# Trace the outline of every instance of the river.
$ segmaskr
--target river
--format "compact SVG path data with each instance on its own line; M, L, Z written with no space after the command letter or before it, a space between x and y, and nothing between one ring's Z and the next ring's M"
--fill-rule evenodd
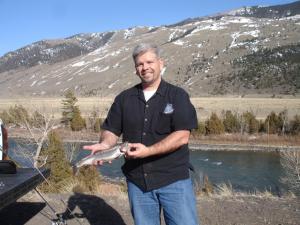
M253 192L257 190L262 192L267 190L277 194L285 191L285 186L280 181L280 177L285 175L280 163L280 155L276 152L254 151L212 151L195 149L191 149L190 154L190 160L195 169L195 171L192 176L202 179L206 174L208 177L210 182L214 185L227 184L231 184L235 191L242 191ZM99 170L102 175L113 180L125 179L120 168L123 163L123 158L113 160L112 164L106 164L100 167ZM15 142L11 140L10 143L10 155L24 166L30 166L31 163L18 154L15 153L18 151ZM77 154L75 162L89 153L88 151L81 151Z
M193 176L201 179L206 175L208 176L210 182L215 185L219 185L224 183L228 185L231 184L234 190L241 191L253 192L257 190L262 192L266 190L275 193L283 192L285 188L280 182L280 178L283 174L283 170L280 163L280 157L278 153L272 152L235 151L211 151L191 150L190 156L191 162L195 170ZM123 158L114 161L110 164L107 164L99 168L102 175L112 178L122 179L123 175L120 168L123 163Z

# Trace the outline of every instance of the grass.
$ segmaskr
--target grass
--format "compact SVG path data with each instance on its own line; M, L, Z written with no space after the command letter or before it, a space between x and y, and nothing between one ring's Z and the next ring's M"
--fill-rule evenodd
M248 197L267 198L279 198L279 196L274 194L271 192L267 190L263 191L260 191L256 190L252 192L247 192L235 191L232 186L231 183L227 184L226 183L222 183L216 187L214 193L213 193L208 196L224 198L225 197L235 198L236 197ZM291 192L284 194L283 198L284 197L287 199L292 199L296 198L295 194Z
M126 199L127 195L126 189L123 183L111 183L106 181L102 181L101 183L96 186L92 193L93 194L98 194L106 196L116 196ZM72 179L65 183L65 185L60 189L56 191L59 193L71 193L76 191L84 193L90 193L84 188L84 184L77 179Z
M250 111L253 112L257 119L263 119L272 111L278 113L284 110L288 110L288 115L291 119L296 114L300 112L300 99L292 97L282 98L258 98L220 97L205 97L201 98L192 98L191 100L196 109L199 120L203 121L209 117L213 111L220 115L223 110L231 110L232 112L236 112L240 114L246 111ZM24 99L20 98L10 99L0 99L0 110L10 109L8 108L17 104L22 105L29 110L35 111L35 110L51 112L55 118L61 118L61 104L63 98L28 98ZM88 98L78 98L78 102L77 105L79 106L83 116L87 116L94 110L99 110L99 114L101 118L105 117L113 101L113 98L108 98L90 97Z
M209 192L196 190L196 195L199 199L199 197L204 196L216 198L230 198L232 199L242 197L250 197L274 199L279 197L267 190L263 191L246 192L236 191L233 188L231 184L223 183L213 188L215 189ZM95 189L92 194L98 194L104 196L113 197L117 197L123 199L127 199L127 191L125 183L113 183L106 181L102 181ZM74 192L74 189L81 183L74 179L64 185L63 189L58 190L58 193L70 193ZM287 199L293 199L297 196L290 192L281 197ZM90 193L87 191L82 191L82 193Z

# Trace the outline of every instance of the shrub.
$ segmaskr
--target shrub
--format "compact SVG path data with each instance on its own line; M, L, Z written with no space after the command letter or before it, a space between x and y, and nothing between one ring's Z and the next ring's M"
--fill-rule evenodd
M204 135L206 134L205 123L206 122L199 122L198 125L197 129L196 129L192 131L193 135L197 135L195 136L200 135Z
M26 121L28 122L30 121L30 117L26 109L21 105L15 105L14 107L10 107L8 113L10 118L10 122L17 124L22 124Z
M7 124L12 123L11 118L6 110L5 110L0 113L0 117L5 124Z
M246 111L248 112L243 113L242 118L242 124L244 125L243 127L243 131L245 131L251 134L256 133L258 132L259 128L259 121L257 120L252 112Z
M224 116L223 123L225 131L230 133L234 133L239 132L240 128L240 123L237 114L233 114L229 109L228 111L226 111Z
M281 129L280 133L283 134L287 133L285 132L288 131L288 114L286 109L282 111L281 111L278 116L279 116L281 123Z
M86 128L86 124L84 118L82 118L79 108L75 106L74 108L72 120L71 118L71 125L70 123L72 131L79 131L83 129L84 128Z
M258 132L262 133L266 133L266 131L265 120L259 120L259 128Z
M84 166L80 168L77 176L76 177L77 181L78 179L78 186L74 187L74 192L87 192L96 193L97 189L101 182L101 178L97 169L95 166Z
M96 119L93 129L94 127L93 131L97 133L99 133L101 129L100 127L102 123L102 120L99 118Z
M102 121L99 117L99 110L98 110L94 108L90 114L88 118L89 126L89 128L93 131L97 133L99 133L101 129L100 130L101 123L102 125Z
M45 126L45 118L40 112L36 111L35 111L32 116L31 119L31 125L34 127L38 127Z
M0 113L0 118L7 124L11 123L12 124L20 125L24 125L26 124L33 127L40 127L38 128L45 126L46 120L45 116L40 113L40 112L36 110L32 113L26 109L21 105L15 105L14 107L10 107L8 112L5 110Z
M265 120L265 131L270 134L274 134L281 133L282 128L283 126L283 122L282 117L281 117L274 112L272 111L267 117Z
M293 120L290 121L290 132L295 135L299 135L300 133L300 115L295 115Z
M205 124L206 134L220 134L224 133L224 126L222 122L219 118L216 113L212 113L210 117L206 122Z
M49 183L43 185L42 187L43 191L56 192L65 184L65 181L72 178L72 169L66 158L65 153L63 146L63 144L59 136L55 131L51 131L48 136L48 147L44 149L43 148L42 154L47 156L47 160L46 167L51 169L50 170Z

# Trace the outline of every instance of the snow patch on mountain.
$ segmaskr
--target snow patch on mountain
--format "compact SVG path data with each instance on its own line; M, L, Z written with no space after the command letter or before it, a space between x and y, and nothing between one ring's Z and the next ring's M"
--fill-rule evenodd
M225 21L228 23L234 23L241 24L245 23L248 24L252 24L254 21L252 19L244 17L225 17L221 19Z
M124 39L128 39L133 36L134 36L135 32L136 29L134 28L130 29L126 29L124 32L124 36L123 37Z
M108 66L104 67L100 66L97 66L89 68L89 71L94 72L100 73L106 71L111 67Z
M176 45L182 46L186 43L185 42L181 40L178 40L174 42L172 43Z
M90 62L81 61L76 63L75 63L70 66L73 67L80 67L84 66L88 64L90 64Z
M232 41L229 47L230 48L237 47L243 45L245 45L245 42L242 42L238 43L237 40L240 36L247 35L253 36L254 37L258 37L260 32L260 30L253 30L253 31L237 32L232 33L231 36L233 40ZM257 44L257 42L254 42L254 44Z
M108 86L109 89L113 88L114 85L118 82L119 82L119 79L115 81Z

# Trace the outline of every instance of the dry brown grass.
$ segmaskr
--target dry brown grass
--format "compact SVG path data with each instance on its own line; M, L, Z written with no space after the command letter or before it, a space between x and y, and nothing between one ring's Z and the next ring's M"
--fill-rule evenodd
M296 114L300 113L300 98L249 98L227 97L207 97L205 98L193 98L191 99L197 111L200 120L204 120L210 116L213 111L220 115L223 110L230 110L239 114L240 114L246 111L250 111L253 112L257 119L263 119L272 111L278 113L286 109L288 110L288 116L292 117Z
M263 119L272 111L277 113L286 109L288 110L288 115L290 118L300 113L300 99L291 97L289 98L250 98L228 97L205 97L201 98L192 98L191 100L197 111L198 117L200 120L204 120L208 118L213 111L220 115L223 110L230 110L234 112L241 113L248 111L253 112L257 119ZM8 109L8 108L17 104L23 105L26 109L34 111L35 110L51 112L55 118L61 117L61 102L63 98L32 98L0 99L0 110ZM90 114L94 110L99 110L100 117L104 118L106 115L113 101L113 98L108 98L91 97L87 98L78 98L78 104L83 115L86 116Z
M268 199L272 198L273 199L280 198L279 196L275 195L271 192L267 190L261 191L256 190L251 192L247 192L235 191L230 183L229 184L223 183L216 187L214 192L209 195L211 197L221 198L228 197L233 199L239 197L251 197ZM284 197L286 199L293 199L297 198L294 193L290 192L286 193L282 197Z
M127 194L125 185L121 184L116 184L104 181L97 185L97 186L93 192L93 194L99 194L103 196L115 196L119 197L123 199L127 198ZM82 186L83 184L77 179L71 179L73 180L68 180L63 187L59 190L57 190L57 193L71 193L79 186L83 187ZM89 192L81 188L83 190L87 192L87 193Z

